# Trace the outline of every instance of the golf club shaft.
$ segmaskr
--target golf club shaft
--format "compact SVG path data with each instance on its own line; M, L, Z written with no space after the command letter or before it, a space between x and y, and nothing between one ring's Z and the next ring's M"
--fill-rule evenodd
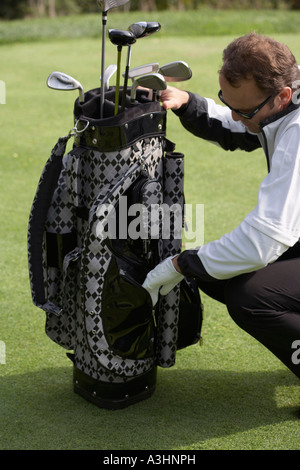
M125 73L123 90L122 99L122 112L124 111L125 107L126 98L127 92L128 82L128 78L130 66L131 58L131 46L129 46L128 49L127 60Z
M117 115L118 114L119 98L120 83L121 65L121 60L122 46L118 46L118 51L117 70L116 86L115 101L115 115Z
M101 120L103 118L104 100L104 81L105 61L105 50L106 32L107 16L107 12L103 11L102 18L102 44L101 65L101 80L100 101L100 116Z

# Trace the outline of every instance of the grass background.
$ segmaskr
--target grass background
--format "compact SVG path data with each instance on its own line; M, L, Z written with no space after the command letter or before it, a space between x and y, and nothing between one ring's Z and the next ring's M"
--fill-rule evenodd
M97 408L72 392L72 367L63 350L48 339L44 332L44 313L32 305L28 279L26 238L29 212L42 169L58 137L67 133L73 124L72 110L76 92L62 93L46 88L46 78L54 70L61 70L74 76L82 82L86 91L99 85L101 39L100 18L92 15L87 17L0 23L1 47L0 79L6 82L6 105L0 105L0 192L1 223L0 228L0 340L6 344L6 364L0 364L0 449L5 450L63 450L142 450L300 450L299 421L294 417L299 405L299 381L267 351L232 322L223 306L204 296L205 316L202 347L195 345L177 353L176 365L169 369L159 369L156 391L152 398L124 410L113 412ZM156 60L163 63L179 59L187 61L193 70L193 79L179 86L216 99L222 50L232 38L253 29L270 34L287 43L300 61L300 14L295 12L249 12L200 10L196 12L151 14L146 19L162 21L162 32L133 46L132 66ZM229 154L186 133L173 114L168 113L168 136L185 155L185 189L187 203L205 203L205 243L233 229L255 205L258 187L267 170L262 150L249 155L239 152ZM123 27L146 17L137 13L123 15L111 14L109 27ZM107 42L107 64L116 62L116 49Z

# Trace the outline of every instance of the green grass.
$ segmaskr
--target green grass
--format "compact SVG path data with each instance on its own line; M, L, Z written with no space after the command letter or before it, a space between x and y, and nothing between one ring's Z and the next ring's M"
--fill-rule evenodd
M258 12L254 10L216 10L203 8L196 11L172 12L166 11L146 13L137 12L125 13L114 10L109 13L108 27L123 29L135 21L142 21L147 15L147 20L156 20L162 24L161 37L179 36L184 37L191 36L195 37L202 36L217 36L231 34L235 35L243 34L245 30L254 30L265 34L300 33L300 13L295 11L275 10L262 10ZM7 22L0 22L0 43L21 42L36 40L54 40L60 38L99 38L101 29L101 13L97 14L61 17L54 19L22 20Z
M1 146L0 151L1 212L0 241L1 252L0 263L0 340L6 343L6 364L0 364L0 449L37 449L169 450L280 449L299 450L299 422L294 417L299 405L299 381L265 349L242 331L232 322L223 306L204 296L205 318L203 329L204 345L190 347L178 353L175 366L169 369L159 369L156 391L152 398L124 410L113 412L97 408L72 392L72 367L63 350L48 339L44 332L44 313L32 305L28 279L26 237L29 212L41 171L58 137L67 133L72 126L72 110L76 92L64 93L49 90L44 82L51 71L62 70L78 78L87 90L97 86L100 68L100 39L89 37L1 45L1 80L5 80L7 89L6 105L0 105ZM187 203L205 203L205 242L212 240L235 227L256 203L258 185L267 171L263 154L259 150L250 155L239 152L226 154L217 147L188 135L173 114L168 113L168 137L177 144L177 150L185 153L185 186ZM222 50L235 34L217 37L201 36L197 38L166 36L149 38L133 47L132 66L156 60L162 63L178 59L187 60L193 71L192 81L181 86L210 97L216 97L218 86L217 71L220 65ZM277 38L287 43L300 58L299 34L276 34ZM107 63L116 62L116 49L108 44Z

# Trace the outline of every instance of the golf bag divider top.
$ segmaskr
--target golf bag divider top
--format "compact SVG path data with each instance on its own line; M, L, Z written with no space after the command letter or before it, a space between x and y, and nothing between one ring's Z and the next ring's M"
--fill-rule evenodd
M99 88L86 92L84 104L76 100L74 108L75 128L69 135L58 140L43 170L30 213L28 232L28 255L30 280L33 303L46 312L46 334L59 345L72 352L67 354L72 360L74 391L100 407L112 409L122 408L151 396L156 388L157 366L170 367L174 364L177 350L199 342L202 323L202 305L197 287L193 280L184 279L169 295L160 298L154 309L150 295L142 286L148 272L166 257L180 252L182 223L179 231L176 215L171 215L168 237L164 237L166 213L160 209L175 207L182 217L184 210L183 181L183 155L175 152L175 146L166 139L166 112L157 101L150 101L142 90L137 90L135 104L114 117L114 88L105 94L104 119L99 119L100 99ZM73 148L66 154L67 141L74 135Z

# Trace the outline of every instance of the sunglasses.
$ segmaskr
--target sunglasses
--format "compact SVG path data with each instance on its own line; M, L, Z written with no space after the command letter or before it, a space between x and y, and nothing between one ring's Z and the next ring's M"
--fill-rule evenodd
M254 110L252 112L246 113L240 112L240 111L233 108L226 103L223 98L222 91L221 89L218 94L218 96L220 100L224 104L232 111L234 112L245 119L252 119L268 102L272 99L274 95L269 96L265 101Z

